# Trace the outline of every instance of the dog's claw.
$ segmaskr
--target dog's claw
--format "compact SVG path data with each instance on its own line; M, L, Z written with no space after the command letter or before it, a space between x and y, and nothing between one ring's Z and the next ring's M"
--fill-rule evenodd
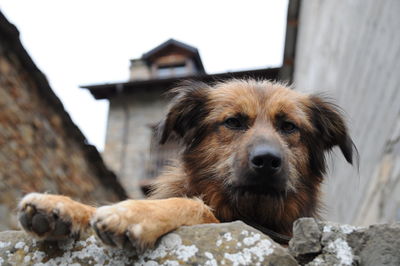
M114 247L116 246L112 238L112 233L110 232L100 230L97 226L98 225L94 225L93 227L96 234L100 239L101 241L107 245Z
M129 249L133 249L134 245L131 242L128 236L128 232L123 233L121 234L115 233L111 231L106 229L105 225L99 221L92 224L92 226L96 234L103 243L109 246L122 248Z
M141 224L139 224L140 220L135 220L137 217L127 214L125 207L121 207L127 202L98 208L91 222L92 227L100 240L105 244L112 247L117 247L135 251L139 253L143 252L146 248L151 247L158 237L150 238L145 238L145 233ZM129 201L133 204L134 204L134 201Z

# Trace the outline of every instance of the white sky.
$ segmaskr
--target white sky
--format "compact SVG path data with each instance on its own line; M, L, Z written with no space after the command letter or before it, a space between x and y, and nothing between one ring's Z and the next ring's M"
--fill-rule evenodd
M215 73L276 66L281 66L282 60L286 22L287 0L249 0L245 1L227 0L204 0L200 1L184 0L107 1L99 0L73 0L65 1L43 0L0 0L0 9L5 15L18 29L24 46L36 64L46 75L53 89L61 100L74 121L78 125L90 142L102 150L104 145L108 106L108 100L97 101L85 90L79 89L79 85L127 81L129 74L129 59L139 57L144 53L170 38L173 38L198 48L207 73Z

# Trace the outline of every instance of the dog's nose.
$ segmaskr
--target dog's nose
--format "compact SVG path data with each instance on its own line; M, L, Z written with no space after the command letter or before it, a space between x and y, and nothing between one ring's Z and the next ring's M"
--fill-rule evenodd
M282 157L280 151L274 147L269 145L258 145L251 150L249 156L249 161L251 168L260 174L264 174L271 175L277 173L281 169L282 161Z

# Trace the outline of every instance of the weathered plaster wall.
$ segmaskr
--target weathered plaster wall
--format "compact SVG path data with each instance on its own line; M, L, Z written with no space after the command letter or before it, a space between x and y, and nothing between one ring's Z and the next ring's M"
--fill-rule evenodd
M138 184L139 180L146 177L146 164L148 161L152 131L151 126L159 122L166 115L166 107L168 102L162 94L158 92L147 92L143 93L126 94L117 96L110 99L110 104L105 149L103 154L106 162L117 174L121 182L131 197L138 198L142 197Z
M373 0L326 1L302 1L300 16L296 55L295 74L294 80L297 89L303 89L313 92L328 92L344 110L349 122L351 132L360 154L360 171L348 166L337 151L325 186L327 218L331 220L349 223L364 224L387 221L400 220L400 150L399 146L400 114L400 1L396 0L377 1Z

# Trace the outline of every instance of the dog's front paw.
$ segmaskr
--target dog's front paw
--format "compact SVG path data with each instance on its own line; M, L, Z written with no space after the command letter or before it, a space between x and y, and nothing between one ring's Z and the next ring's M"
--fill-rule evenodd
M208 206L198 199L178 198L170 198L159 200L128 200L112 205L100 207L96 211L91 221L91 225L98 236L104 243L110 246L125 248L133 248L141 252L148 248L153 247L157 240L165 234L174 230L183 225L190 225L219 222L215 217Z
M78 238L81 232L85 230L88 227L90 218L94 211L93 207L87 206L74 201L69 198L64 196L35 193L30 193L22 199L18 206L18 216L20 224L25 231L40 239L53 240L59 240L69 238Z
M149 248L153 247L158 238L166 233L165 226L162 222L155 219L154 215L158 210L150 210L148 205L153 205L148 201L143 201L129 200L108 206L104 206L97 209L92 219L91 224L94 230L103 243L110 246L136 250L140 253Z

